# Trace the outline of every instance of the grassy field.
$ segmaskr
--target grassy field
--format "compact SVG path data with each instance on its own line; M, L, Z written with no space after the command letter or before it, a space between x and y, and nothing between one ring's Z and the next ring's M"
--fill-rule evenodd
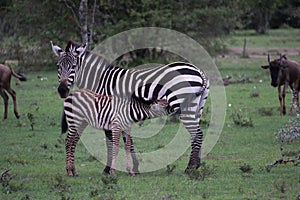
M233 32L233 37L231 37L226 40L226 44L229 46L242 47L244 43L244 40L246 37L247 41L248 47L262 47L275 48L275 49L279 47L299 47L300 40L298 36L299 36L299 30L297 29L278 29L274 30L270 30L264 35L257 34L254 30L250 30L238 31L234 33Z
M19 111L22 117L18 120L13 116L11 100L9 108L9 119L0 121L0 173L10 168L9 175L0 185L0 199L125 199L253 199L300 199L300 168L291 164L279 165L267 171L266 166L280 157L279 143L275 136L279 129L285 125L291 117L289 116L280 117L277 90L271 87L268 71L261 70L260 66L266 64L266 58L252 58L244 59L237 57L224 57L215 60L223 77L231 76L231 84L226 86L227 106L227 113L224 128L218 142L208 156L202 160L206 163L195 174L188 176L183 173L188 161L190 149L171 165L175 167L173 171L166 167L160 170L131 177L126 173L117 171L117 178L104 177L101 175L104 165L93 158L85 147L83 143L79 142L76 152L76 164L79 177L68 177L65 168L65 154L64 143L65 135L60 135L60 118L63 101L59 97L56 90L58 84L56 71L27 72L28 82L22 82L20 86L15 85L16 80L12 80L12 86L17 91ZM161 148L170 141L179 124L166 124L159 135L146 140L135 139L136 149L140 152ZM270 32L268 36L259 37L254 34L248 34L249 41L253 40L254 48L265 47L270 43L262 41L273 39L280 42L279 38L298 34L296 30ZM232 41L240 41L246 33L238 33L236 37L229 38L227 42L232 46L240 47L241 43ZM241 126L234 123L234 116L239 113L238 119L246 125ZM293 47L298 45L294 43L277 43L281 46ZM294 143L287 148L293 148L299 151L299 143ZM287 94L288 109L291 101L291 93ZM3 115L3 106L0 106L0 114ZM292 59L300 60L298 56Z

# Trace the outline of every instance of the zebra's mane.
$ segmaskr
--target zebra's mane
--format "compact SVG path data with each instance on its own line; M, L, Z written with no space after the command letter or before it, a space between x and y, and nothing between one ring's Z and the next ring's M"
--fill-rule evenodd
M65 51L66 52L72 52L77 51L75 50L81 46L81 44L74 42L70 40L70 42L69 40L66 46ZM88 55L92 52L91 51L87 49L86 51L85 49L85 54ZM101 57L103 57L102 55Z
M129 69L125 67L114 63L110 63L107 67L108 68L116 68L127 69L127 70ZM100 56L103 58L101 55ZM105 58L104 57L104 59L105 59ZM109 61L108 60L108 62L109 62Z
M74 42L70 40L70 42L69 40L65 49L65 52L71 52L75 50L75 48L77 48L81 46L79 44Z

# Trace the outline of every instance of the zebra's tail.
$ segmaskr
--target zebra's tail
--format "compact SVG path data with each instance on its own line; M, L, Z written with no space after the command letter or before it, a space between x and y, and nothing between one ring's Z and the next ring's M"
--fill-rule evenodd
M207 79L205 86L204 84L204 88L201 93L202 94L198 94L201 95L200 101L199 102L198 107L196 112L198 117L201 117L202 115L203 109L204 107L209 94L209 89L210 87L209 82Z
M66 115L64 111L62 112L61 127L61 134L63 134L67 132L68 130L68 126L66 118Z

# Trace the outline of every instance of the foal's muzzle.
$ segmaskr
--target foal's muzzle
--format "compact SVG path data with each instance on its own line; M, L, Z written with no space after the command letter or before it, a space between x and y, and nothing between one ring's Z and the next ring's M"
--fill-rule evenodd
M67 97L69 93L69 89L67 85L67 83L63 82L62 81L58 87L58 92L61 98L66 98Z

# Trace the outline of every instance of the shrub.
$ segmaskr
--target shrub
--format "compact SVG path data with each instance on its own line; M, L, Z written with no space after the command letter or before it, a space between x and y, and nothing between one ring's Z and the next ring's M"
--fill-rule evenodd
M242 127L252 127L254 126L253 123L252 119L250 115L247 110L248 109L240 109L238 110L233 110L233 111L231 115L232 120L233 119L234 124Z
M295 164L293 165L298 165L300 162L300 150L299 146L300 140L300 118L296 117L289 120L287 124L283 127L278 130L275 134L277 139L280 144L281 157L278 159L272 164L268 166L267 167L267 171L270 171L270 168L279 164L285 163L289 163L290 162Z
M195 180L200 180L202 181L209 176L211 176L211 175L216 173L217 167L215 166L211 166L207 165L204 161L200 166L199 169L189 169L187 173L189 175L190 179Z

